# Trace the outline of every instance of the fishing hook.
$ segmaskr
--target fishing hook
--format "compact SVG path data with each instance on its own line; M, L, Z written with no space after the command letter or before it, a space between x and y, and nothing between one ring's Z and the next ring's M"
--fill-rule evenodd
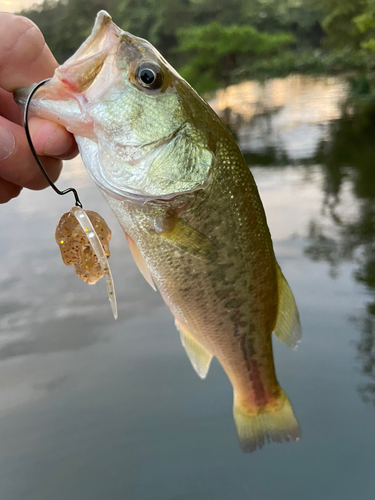
M75 201L75 205L81 208L84 208L80 200L76 189L72 188L68 188L63 191L59 190L49 177L41 162L38 157L32 142L31 137L29 130L28 119L28 112L30 103L33 96L36 91L43 85L51 79L49 78L38 83L31 91L27 98L24 111L24 126L26 134L27 139L32 153L42 173L50 185L58 195L64 195L70 192L74 193Z

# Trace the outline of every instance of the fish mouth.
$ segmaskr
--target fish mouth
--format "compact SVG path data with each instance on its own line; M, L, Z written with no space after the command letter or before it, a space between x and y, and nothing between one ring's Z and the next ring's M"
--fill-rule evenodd
M102 92L106 82L113 81L119 77L119 70L112 60L116 56L119 44L124 38L133 36L126 33L113 23L110 15L105 11L100 11L97 15L93 29L91 34L73 55L63 64L56 69L53 77L36 91L30 103L30 112L34 115L60 123L72 132L76 133L71 125L74 120L78 121L86 103L93 100ZM35 86L35 84L28 87L18 89L12 94L15 100L23 110L28 96ZM64 101L64 109L57 109L56 103ZM79 123L80 132L82 133L82 123ZM97 85L92 85L95 80Z
M85 92L92 82L98 75L102 68L105 61L109 55L116 53L120 37L123 32L117 25L113 23L110 15L105 11L100 11L97 15L93 29L90 35L74 54L62 65L57 68L55 72L55 77L72 92L77 93Z

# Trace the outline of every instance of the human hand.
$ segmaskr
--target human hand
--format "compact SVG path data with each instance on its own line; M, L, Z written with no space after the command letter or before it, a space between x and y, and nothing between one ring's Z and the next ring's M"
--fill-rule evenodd
M0 203L5 203L19 194L23 187L36 190L45 188L48 184L40 171L30 150L23 126L22 112L13 99L12 92L18 88L27 86L53 76L54 71L58 64L46 44L40 31L34 23L27 18L6 13L0 13ZM29 117L29 128L34 146L50 178L54 181L58 178L62 167L61 159L69 159L77 155L77 148L73 137L66 129L55 123L35 117Z

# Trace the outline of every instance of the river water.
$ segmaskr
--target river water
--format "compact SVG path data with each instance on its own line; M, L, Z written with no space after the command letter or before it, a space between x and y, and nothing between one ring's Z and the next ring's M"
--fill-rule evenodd
M217 93L210 103L230 125L255 176L266 211L277 257L298 301L304 336L296 353L274 339L276 371L281 384L291 399L304 436L299 443L272 444L248 456L239 450L232 415L231 385L215 360L205 381L199 380L188 362L167 307L141 276L131 258L122 231L78 159L67 163L58 186L76 186L86 208L100 212L113 230L111 263L119 305L119 320L113 321L103 282L89 288L63 265L54 238L55 225L62 213L70 209L72 198L56 196L52 191L26 192L0 209L0 500L220 500L248 498L254 500L373 500L375 493L375 160L374 125L342 116L340 107L348 89L344 81L336 78L291 77L261 85L249 81Z

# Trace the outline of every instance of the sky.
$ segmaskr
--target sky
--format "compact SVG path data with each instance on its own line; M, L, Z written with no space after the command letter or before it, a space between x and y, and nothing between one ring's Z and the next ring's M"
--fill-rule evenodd
M0 12L17 12L25 8L32 6L32 5L37 3L41 3L42 0L0 0Z

